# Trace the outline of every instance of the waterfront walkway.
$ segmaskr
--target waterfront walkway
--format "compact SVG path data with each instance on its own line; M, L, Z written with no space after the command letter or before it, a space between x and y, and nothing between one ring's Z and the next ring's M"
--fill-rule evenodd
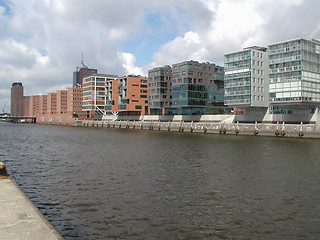
M0 176L0 213L0 239L21 240L63 240L61 236L36 207L33 204L10 177L4 177Z

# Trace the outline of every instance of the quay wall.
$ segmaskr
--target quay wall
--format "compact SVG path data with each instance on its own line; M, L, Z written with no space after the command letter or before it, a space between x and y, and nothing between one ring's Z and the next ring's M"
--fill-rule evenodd
M105 121L83 120L84 121L76 121L75 126L108 128L117 128L134 129L158 131L195 132L193 133L218 134L246 135L261 136L288 137L303 138L320 138L320 125L314 124L291 124L279 123L275 124L269 123L234 123L226 121L216 122L211 122L205 121L197 122L171 121L167 122L155 121L119 121L103 120Z
M0 233L1 239L7 239L42 240L44 239L49 240L64 240L60 234L39 210L23 192L8 174L5 165L0 161L0 200L1 204L0 227Z

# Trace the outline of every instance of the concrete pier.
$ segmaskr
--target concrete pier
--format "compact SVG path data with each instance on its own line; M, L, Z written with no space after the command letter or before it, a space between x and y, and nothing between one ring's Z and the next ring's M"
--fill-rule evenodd
M10 177L6 176L0 176L0 239L21 240L62 240L62 237L43 215L20 189Z

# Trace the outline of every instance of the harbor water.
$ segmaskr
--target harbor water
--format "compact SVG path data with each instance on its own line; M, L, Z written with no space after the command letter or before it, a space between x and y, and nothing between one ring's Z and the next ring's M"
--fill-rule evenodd
M0 160L6 164L9 173L20 187L56 228L65 239L268 239L320 239L320 140L314 139L282 138L188 133L108 128L68 127L33 124L16 124L0 122Z

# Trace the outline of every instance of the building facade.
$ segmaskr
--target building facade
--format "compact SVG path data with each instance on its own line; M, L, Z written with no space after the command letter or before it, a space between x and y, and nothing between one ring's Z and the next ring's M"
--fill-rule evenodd
M165 111L165 107L168 107L172 105L172 97L171 93L172 89L172 70L170 66L166 66L162 67L158 67L148 71L148 76L149 84L148 82L149 100L149 115L164 115Z
M118 111L118 105L119 95L118 97L119 89L119 83L118 79L111 79L106 81L106 107L105 105L106 114L116 114Z
M57 114L66 114L67 112L67 92L68 94L67 90L61 90L57 91Z
M83 119L85 118L85 114L82 111L82 88L74 87L72 88L68 88L67 91L67 114L72 117L78 119Z
M320 103L320 41L314 40L296 39L269 45L268 50L270 61L270 82L269 87L270 95L271 113L278 114L291 114L295 112L300 112L302 115L304 109L305 113L314 113Z
M88 120L89 119L93 119L95 115L99 115L101 116L106 113L105 112L105 107L107 102L106 97L106 83L107 81L117 79L116 75L101 74L97 74L89 77L84 78L83 81L82 91L83 90L82 96L83 94L82 101L82 111L86 112Z
M11 106L10 115L13 116L23 116L24 112L23 111L23 98L24 92L23 94L24 89L22 83L20 82L15 82L12 84L11 91Z
M224 101L224 68L210 63L200 63L196 61L186 61L178 64L173 64L172 69L172 106L165 109L166 115L176 114L183 115L221 114L225 112Z
M268 71L269 67L268 60L268 56L266 52L267 48L261 47L252 47L236 52L224 55L225 73L224 81L225 95L225 99L224 101L227 106L246 109L254 107L263 107L267 108L269 105L268 78Z
M77 70L73 72L73 87L81 87L83 83L83 79L92 75L98 74L97 73L97 69L93 69L89 68L84 64L83 59L81 63L76 69Z
M120 116L135 116L146 115L148 112L148 79L142 76L128 75L129 76L122 77L118 79L118 111Z

